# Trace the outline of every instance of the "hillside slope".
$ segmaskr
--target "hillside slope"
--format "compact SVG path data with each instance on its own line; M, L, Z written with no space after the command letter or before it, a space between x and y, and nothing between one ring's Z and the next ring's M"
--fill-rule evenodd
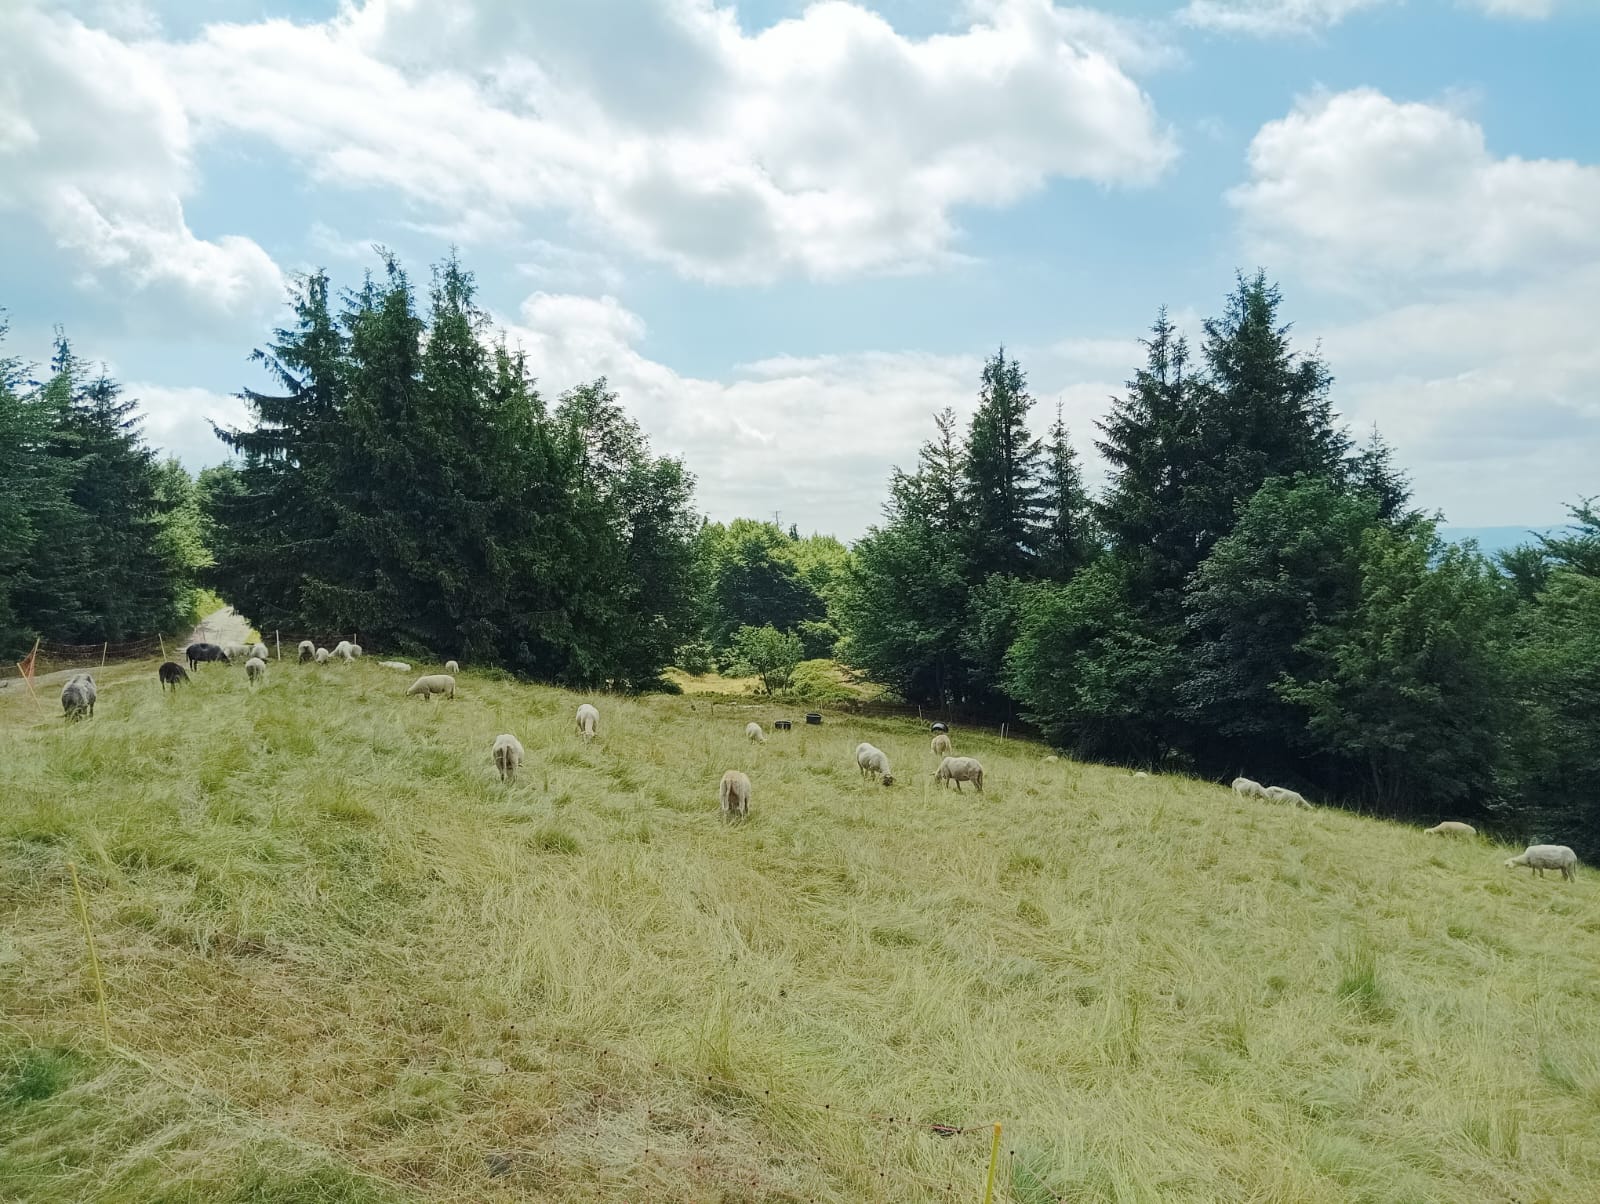
M750 746L739 713L684 699L601 700L601 738L586 747L570 731L577 696L467 675L455 703L403 698L409 679L367 663L319 668L275 664L256 693L237 670L204 666L191 688L163 698L151 672L118 679L83 725L10 707L0 725L0 1199L38 1201L975 1201L981 1198L993 1121L1002 1122L1000 1201L1572 1201L1595 1198L1600 1167L1600 893L1590 870L1573 885L1502 869L1504 848L1443 840L1338 812L1291 813L1200 783L1041 760L1038 747L956 731L957 749L986 763L986 794L934 790L926 734L908 725L836 719ZM81 872L107 986L113 1049L104 1049L67 863ZM716 816L716 780L726 767L747 768L755 784L752 818L728 828ZM887 750L902 780L890 790L861 781L851 751L865 737ZM497 781L487 751L499 731L518 733L530 758L514 786Z

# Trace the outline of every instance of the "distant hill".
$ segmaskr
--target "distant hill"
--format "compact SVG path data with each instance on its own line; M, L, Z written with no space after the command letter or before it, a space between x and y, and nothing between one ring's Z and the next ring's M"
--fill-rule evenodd
M1486 555L1492 556L1500 551L1534 541L1534 533L1551 534L1564 529L1561 524L1541 527L1517 526L1440 526L1439 531L1441 536L1448 541L1460 543L1470 539L1476 541L1481 551Z

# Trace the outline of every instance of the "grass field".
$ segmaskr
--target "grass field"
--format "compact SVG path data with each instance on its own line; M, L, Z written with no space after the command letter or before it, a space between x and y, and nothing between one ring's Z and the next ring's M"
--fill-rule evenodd
M986 794L934 790L926 734L908 725L830 718L752 747L741 734L749 715L688 698L600 699L601 737L586 747L570 731L577 696L465 675L454 703L402 698L408 679L369 662L320 668L273 664L266 687L249 692L240 670L208 665L174 698L159 694L152 668L107 676L95 720L71 726L10 698L0 720L0 1200L44 1202L709 1201L981 1201L993 1122L1003 1122L997 1201L1582 1202L1600 1199L1600 881L1581 868L1575 885L1501 868L1502 847L1446 841L1351 815L1244 803L1210 784L1042 760L1039 747L956 731L957 750L985 761ZM103 1040L67 863L81 873L108 995L111 1048ZM716 814L716 782L732 766L754 781L752 818L730 828ZM861 781L851 751L865 737L887 750L902 781L889 790ZM530 757L514 786L496 780L488 749L499 731L518 733Z

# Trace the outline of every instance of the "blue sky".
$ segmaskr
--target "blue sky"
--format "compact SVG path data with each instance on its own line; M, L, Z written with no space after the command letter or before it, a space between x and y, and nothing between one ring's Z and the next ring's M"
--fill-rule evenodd
M1042 430L1060 403L1094 477L1093 424L1140 358L1136 340L1163 303L1191 330L1220 304L1236 270L1262 266L1281 283L1297 336L1331 362L1337 404L1354 427L1381 426L1414 476L1420 503L1460 525L1548 525L1597 484L1600 354L1591 318L1600 293L1600 87L1592 82L1600 9L1592 0L1141 0L1099 10L1023 0L712 4L711 0L595 0L579 5L490 0L379 0L300 4L11 1L0 10L0 205L0 302L11 318L10 352L43 359L57 323L146 402L150 438L198 467L222 456L205 420L238 421L237 388L259 383L246 359L278 317L292 275L317 265L354 284L383 242L419 276L454 243L480 280L483 301L530 357L547 393L606 374L662 451L686 456L712 517L767 513L853 538L876 519L890 465L909 463L939 406L971 410L981 358L1003 341L1029 370Z

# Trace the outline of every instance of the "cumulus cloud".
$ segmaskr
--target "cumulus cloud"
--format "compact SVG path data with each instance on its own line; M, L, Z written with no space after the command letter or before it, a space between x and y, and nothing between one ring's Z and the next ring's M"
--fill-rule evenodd
M964 206L1005 206L1057 177L1136 187L1156 179L1176 154L1172 136L1121 63L1156 64L1164 52L1137 27L1035 0L983 0L967 30L923 39L907 38L866 7L832 0L753 34L740 28L733 10L701 0L658 0L644 5L522 5L503 0L369 0L320 25L277 21L208 27L195 42L165 47L163 59L189 113L209 136L244 133L268 140L325 182L389 192L466 238L506 235L539 210L563 213L590 235L704 280L742 282L799 274L825 279L921 267L948 258L960 242L956 214Z
M1396 101L1371 88L1303 98L1286 117L1263 125L1248 150L1249 180L1228 193L1253 251L1266 262L1297 265L1323 281L1362 280L1396 276L1442 278L1533 272L1600 255L1600 167L1567 160L1497 157L1488 150L1481 126L1442 105Z
M8 72L0 81L0 208L12 220L37 225L55 244L73 254L87 284L137 290L151 300L200 313L241 314L281 300L283 279L271 258L253 240L233 234L210 240L196 236L186 221L181 199L194 187L191 131L181 100L145 51L69 17L22 6L0 11L0 43L7 47Z
M879 517L891 468L913 467L919 445L932 434L932 414L948 405L966 420L976 403L982 357L904 351L773 358L737 366L725 381L686 376L639 353L635 346L646 334L643 322L613 298L537 293L527 299L507 335L524 349L547 394L602 374L651 436L657 452L682 455L698 479L697 502L715 518L783 513L784 521L854 539ZM1035 428L1041 432L1053 419L1058 399L1080 450L1089 449L1092 419L1104 410L1107 396L1132 364L1118 356L1138 350L1136 344L1107 341L1042 349L1037 363L1025 353L1024 366L1047 368L1033 379ZM1103 380L1093 374L1113 363Z

